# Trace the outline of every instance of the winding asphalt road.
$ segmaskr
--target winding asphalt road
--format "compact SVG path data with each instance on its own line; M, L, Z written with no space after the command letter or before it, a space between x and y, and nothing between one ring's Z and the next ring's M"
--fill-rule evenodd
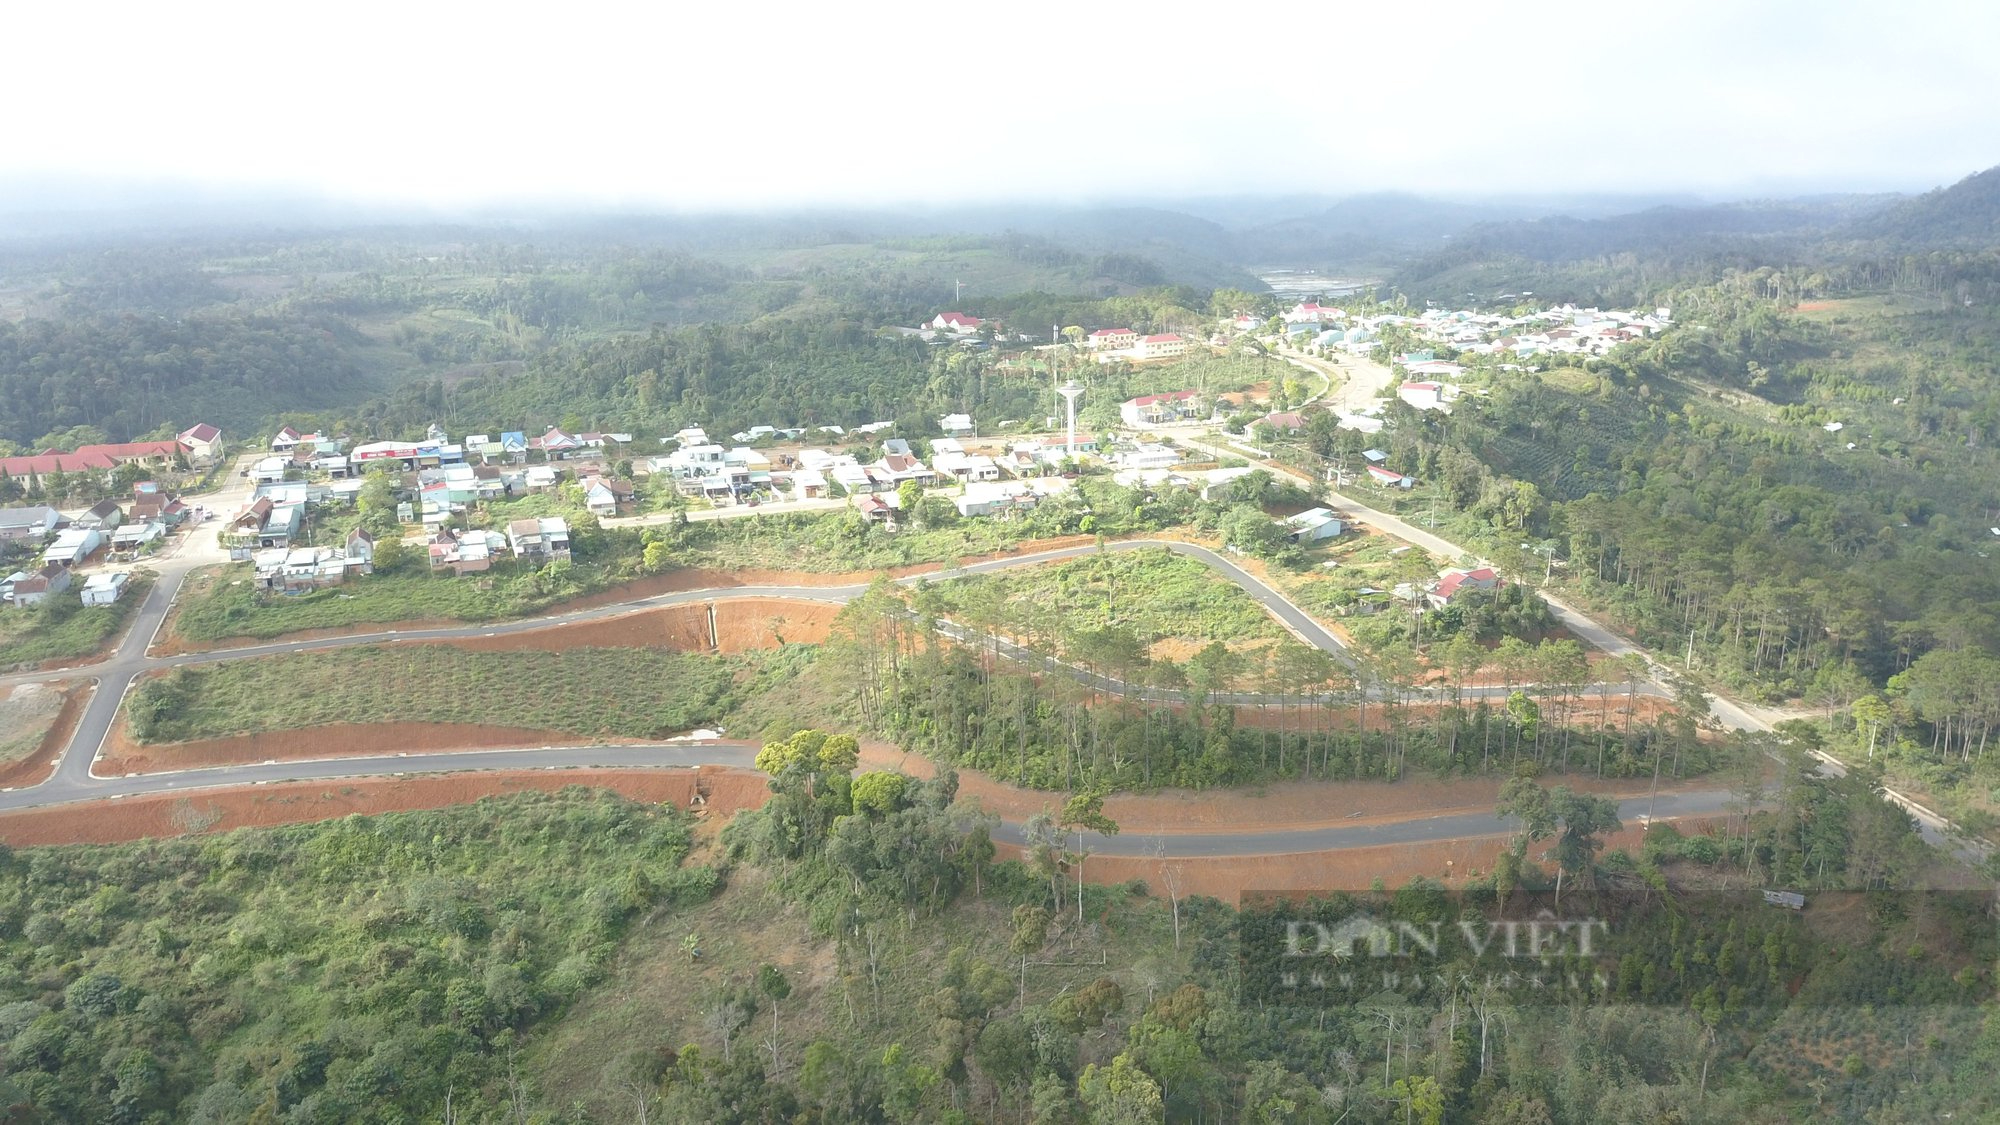
M864 594L868 586L737 586L673 592L590 609L510 622L413 630L396 629L161 657L148 655L187 575L200 560L167 563L111 657L83 668L0 676L0 685L93 677L96 689L52 776L37 786L0 790L0 811L279 782L464 771L629 767L752 766L756 746L722 740L645 745L545 747L263 763L106 777L93 770L125 696L142 674L161 669L368 644L463 639L519 633L666 606L725 598L766 597L844 603ZM1339 825L1243 833L1181 833L1097 838L1091 847L1099 855L1226 856L1275 855L1508 834L1508 824L1490 814L1469 812L1367 825ZM1213 550L1180 541L1109 542L1109 552L1161 548L1201 561L1233 582L1301 640L1353 668L1354 660L1337 637L1274 588ZM939 625L948 635L1071 675L1109 691L1131 691L1156 700L1177 698L1177 693L1135 688L945 621ZM1732 796L1725 790L1705 790L1627 800L1620 813L1630 819L1713 815L1724 811ZM1093 545L1011 556L896 580L907 585L1088 556L1101 549ZM1020 825L1002 824L995 834L1001 842L1020 843ZM1257 694L1235 693L1224 702L1258 702ZM1470 689L1473 694L1501 693L1506 689Z

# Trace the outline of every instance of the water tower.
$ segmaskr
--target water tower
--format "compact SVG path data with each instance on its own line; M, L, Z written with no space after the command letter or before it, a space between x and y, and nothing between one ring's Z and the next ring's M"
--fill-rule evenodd
M1067 437L1066 456L1074 458L1076 453L1075 442L1076 412L1076 400L1086 390L1072 378L1063 385L1057 388L1057 393L1065 399L1066 405Z

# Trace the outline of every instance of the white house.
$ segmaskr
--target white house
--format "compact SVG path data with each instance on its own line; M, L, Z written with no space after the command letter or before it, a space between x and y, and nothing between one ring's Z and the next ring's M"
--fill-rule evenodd
M999 465L990 457L982 455L971 455L963 453L939 452L933 444L933 467L939 476L948 476L961 481L994 481L1000 477Z
M828 482L826 476L818 470L801 468L791 474L792 491L796 499L813 499L826 497L828 488Z
M20 608L38 604L51 595L60 593L68 588L71 580L70 572L62 566L52 562L33 572L17 572L9 577L4 584L6 599Z
M114 604L123 593L131 577L124 573L100 573L91 576L84 585L80 593L81 603L85 606L100 606Z
M1178 392L1141 396L1120 404L1121 419L1128 427L1141 428L1185 420L1203 413L1197 408L1198 392L1194 390L1184 390Z
M1139 443L1128 449L1120 450L1113 455L1112 460L1123 468L1134 470L1163 469L1177 465L1181 460L1180 452L1168 446L1152 443Z
M1447 389L1443 384L1432 382L1405 382L1398 387L1398 396L1402 401L1419 410L1447 410Z
M927 486L936 475L918 459L906 453L888 453L870 467L886 476L892 484L898 486L905 481L914 480Z
M962 494L952 497L952 501L962 517L974 517L1000 515L1032 508L1039 502L1039 495L1025 484L1014 482L980 482L967 484Z
M260 460L249 470L252 481L258 483L271 483L283 481L287 472L293 463L290 457L271 456Z
M137 550L145 544L163 538L165 531L164 523L158 521L142 520L123 525L114 531L111 537L111 545L114 551Z
M72 566L81 561L98 548L103 542L101 533L93 529L70 528L61 532L44 554L44 562L64 566Z
M1279 522L1284 527L1291 542L1302 545L1306 545L1339 536L1344 530L1344 523L1328 509L1321 507L1299 513Z
M1123 349L1130 348L1137 344L1139 338L1137 332L1129 328L1106 328L1093 331L1086 338L1086 345L1093 349Z
M569 528L562 517L518 518L508 524L506 533L509 547L518 558L525 562L540 563L556 560L567 561L570 557Z
M1188 343L1176 333L1150 335L1139 338L1134 347L1136 358L1146 360L1185 355Z
M198 423L177 435L178 441L188 449L190 462L196 464L211 464L224 453L220 429L208 423Z
M956 436L969 435L974 431L973 421L968 414L955 413L945 415L939 422L939 428L948 435Z

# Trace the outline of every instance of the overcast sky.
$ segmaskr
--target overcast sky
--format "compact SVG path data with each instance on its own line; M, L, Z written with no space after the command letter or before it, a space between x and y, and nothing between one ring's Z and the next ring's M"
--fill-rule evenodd
M455 205L533 201L677 207L1088 199L1224 192L1409 190L1437 194L1665 190L1731 195L1827 190L1930 188L2000 161L2000 6L1987 3L1713 0L1654 5L1475 3L1297 5L773 3L434 4L416 0L310 5L192 1L176 4L24 4L8 14L0 103L8 107L0 186L96 179L296 190L337 199Z

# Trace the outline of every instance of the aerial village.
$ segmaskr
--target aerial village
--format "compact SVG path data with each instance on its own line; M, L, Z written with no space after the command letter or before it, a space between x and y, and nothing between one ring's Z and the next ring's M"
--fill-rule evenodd
M1072 381L1055 389L1040 433L1025 433L1011 419L987 436L966 412L942 415L932 437L900 436L888 420L857 425L755 426L714 439L699 425L644 442L625 432L505 431L452 437L435 424L419 439L350 440L286 425L229 457L216 426L197 424L170 440L92 446L0 460L0 479L33 482L56 475L129 483L129 493L71 513L35 503L0 508L0 545L13 560L0 584L0 605L31 606L60 595L103 606L118 601L134 566L192 526L217 521L215 546L231 561L249 562L260 591L297 595L372 572L376 542L366 529L312 518L320 506L352 507L376 475L384 475L405 543L438 575L475 575L506 559L536 567L570 560L572 527L566 516L538 514L491 523L466 517L496 502L574 487L589 515L612 525L850 508L868 524L895 535L909 488L945 494L962 519L1009 519L1071 489L1084 473L1109 474L1118 484L1211 491L1254 470L1263 450L1225 431L1226 413L1243 409L1194 388L1141 395L1119 403L1116 429L1079 432L1074 409L1086 389ZM1236 315L1199 337L1107 326L1072 332L1068 341L1038 345L968 313L946 312L904 333L945 344L1080 349L1097 363L1169 364L1189 354L1219 354L1252 339L1305 356L1389 362L1394 377L1376 400L1325 405L1346 429L1377 433L1390 396L1418 410L1451 411L1465 396L1483 393L1478 378L1535 368L1536 356L1594 354L1656 333L1671 323L1669 309L1629 312L1557 307L1516 316L1447 310L1361 315L1306 301L1276 317ZM221 511L182 497L176 487L228 469L247 490L242 503ZM1313 544L1351 530L1353 522L1322 506L1280 520L1290 541ZM1386 452L1370 448L1354 482L1408 491L1418 482L1385 466ZM1444 574L1425 596L1491 587L1493 572L1479 570ZM1305 429L1306 417L1296 408L1259 417L1256 430L1268 435ZM322 533L320 522L346 526L336 535ZM1409 348L1384 353L1392 339Z

